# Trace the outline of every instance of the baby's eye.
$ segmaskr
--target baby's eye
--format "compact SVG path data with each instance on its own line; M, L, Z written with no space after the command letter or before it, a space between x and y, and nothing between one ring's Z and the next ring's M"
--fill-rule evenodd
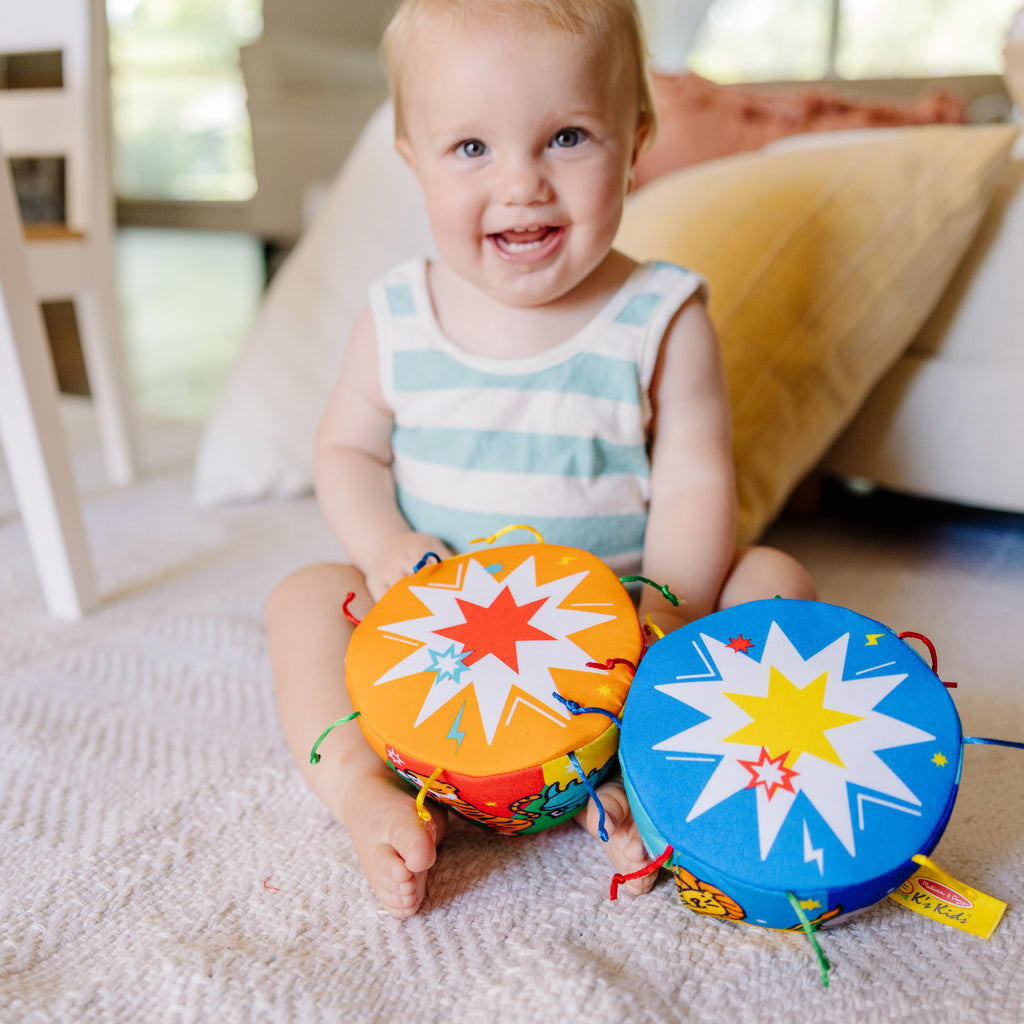
M483 156L486 152L487 148L485 144L478 139L470 139L462 142L456 148L457 153L461 156L472 158Z
M551 138L551 145L556 148L571 148L579 145L586 138L585 134L581 129L573 128L562 128Z

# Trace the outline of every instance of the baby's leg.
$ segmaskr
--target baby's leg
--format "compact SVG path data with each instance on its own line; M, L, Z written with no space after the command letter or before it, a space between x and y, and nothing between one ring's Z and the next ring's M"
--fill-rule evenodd
M275 589L267 603L267 641L276 687L279 718L294 759L308 784L336 818L347 827L364 875L386 908L397 917L413 915L423 900L427 871L433 866L445 826L445 811L432 807L433 821L426 827L417 813L414 795L370 748L356 721L336 727L319 747L320 763L310 765L310 748L324 729L353 710L344 681L345 654L353 628L342 612L347 593L357 593L352 608L354 615L364 614L371 605L361 574L352 567L332 564L311 566L289 576Z
M609 840L601 843L616 873L627 875L645 868L651 861L644 846L627 801L624 787L620 779L615 778L599 787L596 792L605 813L604 825ZM589 833L599 840L600 812L592 798L584 809L577 814L576 821ZM645 893L653 886L658 873L654 872L643 877L626 881L622 888L634 895Z

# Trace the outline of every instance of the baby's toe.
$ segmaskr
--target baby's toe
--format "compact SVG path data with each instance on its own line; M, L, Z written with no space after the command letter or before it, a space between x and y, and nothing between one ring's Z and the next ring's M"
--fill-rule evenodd
M367 877L379 900L393 916L404 917L414 914L422 898L422 886L415 874L410 871L396 851L390 844L381 844L374 850L373 871Z
M614 787L609 790L605 786L597 790L597 801L592 797L581 811L576 814L575 819L587 832L596 838L606 839L616 832L620 824L628 814L628 807L623 794L621 802Z

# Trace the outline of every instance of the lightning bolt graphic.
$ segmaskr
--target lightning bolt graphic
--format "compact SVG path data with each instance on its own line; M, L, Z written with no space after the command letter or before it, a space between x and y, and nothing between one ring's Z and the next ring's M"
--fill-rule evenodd
M463 701L458 713L449 730L446 739L453 739L457 741L457 746L456 751L457 753L466 735L466 731L461 729L461 722L466 705L466 701Z
M824 852L823 848L814 848L812 845L806 820L803 824L804 863L816 862L819 869L819 873L824 874Z

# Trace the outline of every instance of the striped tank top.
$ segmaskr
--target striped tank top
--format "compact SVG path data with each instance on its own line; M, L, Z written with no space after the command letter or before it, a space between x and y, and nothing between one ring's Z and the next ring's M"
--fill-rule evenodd
M639 571L649 498L648 432L651 418L649 389L663 336L672 317L689 298L705 291L704 278L670 263L641 264L592 321L570 339L539 355L508 360L479 356L459 349L441 333L427 289L427 262L421 258L396 267L371 287L370 298L378 338L382 392L394 415L393 468L400 510L413 529L438 537L457 552L511 524L528 524L548 542L578 547L594 553L620 574ZM522 535L510 534L507 542L522 542Z

